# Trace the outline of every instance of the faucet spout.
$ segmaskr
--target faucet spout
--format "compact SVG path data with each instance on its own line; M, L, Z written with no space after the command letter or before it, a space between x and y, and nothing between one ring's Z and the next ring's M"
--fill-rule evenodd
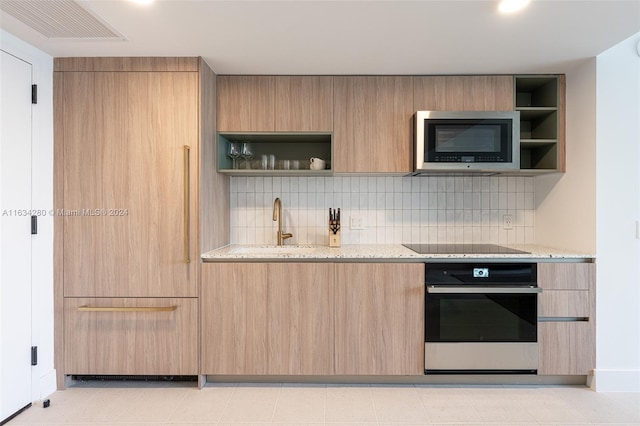
M274 200L273 213L273 221L278 221L277 242L277 246L282 246L285 239L293 237L293 234L289 233L283 233L282 228L282 203L279 197Z

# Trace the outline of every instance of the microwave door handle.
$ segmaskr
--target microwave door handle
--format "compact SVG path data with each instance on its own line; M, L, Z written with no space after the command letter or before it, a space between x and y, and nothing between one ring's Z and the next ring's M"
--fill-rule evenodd
M529 294L542 293L542 288L536 287L477 287L473 286L465 287L458 287L436 286L426 286L427 293L436 294Z

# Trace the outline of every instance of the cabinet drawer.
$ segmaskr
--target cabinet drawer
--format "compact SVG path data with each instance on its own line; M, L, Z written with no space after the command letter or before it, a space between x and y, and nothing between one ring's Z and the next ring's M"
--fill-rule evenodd
M595 365L595 329L593 321L577 321L575 322L542 322L538 324L539 361L538 374L543 375L585 375L590 374Z
M194 375L198 373L197 341L197 327L198 299L194 298L65 298L64 303L65 345L65 374L138 375Z
M538 313L538 317L559 317L590 318L589 297L589 291L585 290L545 290L539 296Z
M592 284L595 279L595 264L591 263L538 263L538 285L545 290L589 290L592 286Z

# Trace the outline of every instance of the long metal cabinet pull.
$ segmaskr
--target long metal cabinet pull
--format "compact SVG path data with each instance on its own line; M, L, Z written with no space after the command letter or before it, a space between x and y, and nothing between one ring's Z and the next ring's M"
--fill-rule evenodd
M184 161L184 174L183 178L184 184L184 213L184 247L185 263L190 263L190 234L189 230L190 226L190 198L189 191L190 187L189 183L190 177L190 148L188 145L184 145L183 149Z
M449 287L427 286L426 291L428 293L451 294L523 294L542 293L542 288L536 287L475 287L471 286L467 287Z
M177 308L177 306L158 307L123 307L119 306L113 307L95 307L84 305L77 308L78 311L89 312L162 312L175 311Z

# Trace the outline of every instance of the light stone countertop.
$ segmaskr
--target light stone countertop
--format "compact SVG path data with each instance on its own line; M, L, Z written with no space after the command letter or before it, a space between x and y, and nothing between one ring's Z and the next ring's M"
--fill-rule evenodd
M203 262L418 262L435 260L440 261L457 261L470 259L494 262L524 261L547 262L583 262L592 261L596 256L592 254L580 253L533 245L503 245L503 246L529 252L520 254L448 254L444 253L432 254L419 254L399 244L354 244L333 248L317 245L286 245L279 247L271 245L230 245L204 253L201 257Z

